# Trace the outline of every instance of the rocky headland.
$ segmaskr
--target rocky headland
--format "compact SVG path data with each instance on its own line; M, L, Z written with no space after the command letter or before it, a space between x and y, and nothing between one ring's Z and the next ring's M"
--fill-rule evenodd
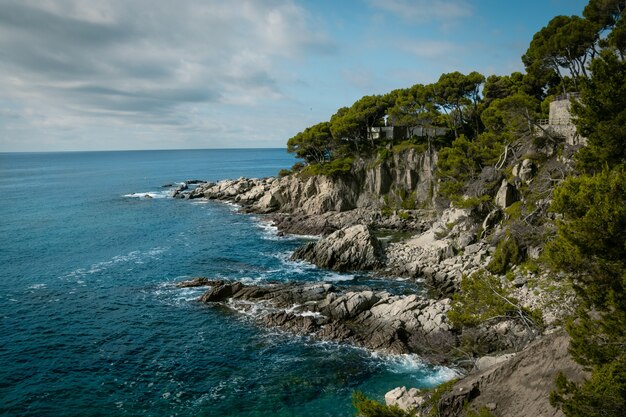
M439 405L443 415L456 415L458 404L471 403L506 408L500 399L487 395L483 401L480 393L499 376L521 372L510 358L533 358L552 343L556 336L542 336L557 332L559 346L564 346L561 321L573 307L573 293L558 280L548 279L549 273L511 263L508 268L495 271L512 231L522 237L523 247L518 248L531 262L539 257L544 242L524 238L551 226L548 209L555 174L569 171L569 161L548 148L518 148L516 154L544 155L540 158L509 158L507 177L504 170L485 169L465 198L470 200L473 194L492 194L493 202L459 207L437 196L436 152L423 152L413 149L391 154L387 159L357 159L350 172L335 176L293 174L276 178L224 180L216 183L196 181L192 186L176 187L172 193L175 198L216 200L236 204L243 213L254 213L276 226L279 234L317 235L320 239L305 244L293 253L292 258L337 271L364 271L382 280L401 277L414 280L422 290L412 294L395 295L381 289L322 283L272 283L256 285L200 278L178 284L182 286L207 286L207 292L198 299L204 303L218 303L242 312L262 306L262 313L255 316L259 324L314 338L352 344L387 353L417 353L432 363L454 365L467 376L456 383L464 395L444 398ZM515 303L514 314L509 313L472 325L450 318L454 295L460 293L464 277L477 276L488 267L497 278L498 294ZM554 384L554 375L561 367L575 374L581 368L555 361L549 373L537 373L531 378L546 399L541 415L560 415L547 402L547 394ZM387 402L413 410L430 394L399 388L388 395ZM515 204L529 199L533 195L532 210L520 217ZM559 358L566 358L566 349L561 348ZM484 373L485 364L492 365L488 374ZM552 291L543 291L548 281ZM538 354L537 346L545 346Z

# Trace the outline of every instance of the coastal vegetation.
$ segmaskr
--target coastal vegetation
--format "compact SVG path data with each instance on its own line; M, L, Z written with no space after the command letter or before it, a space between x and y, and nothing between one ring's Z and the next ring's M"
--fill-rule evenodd
M493 239L497 246L485 270L463 278L448 318L458 327L475 326L494 317L510 316L533 328L541 328L541 313L523 309L498 278L521 265L529 265L555 280L566 280L576 293L576 312L566 320L572 358L590 372L588 379L577 383L560 374L550 400L568 416L619 416L626 408L626 21L625 0L590 0L581 16L556 16L535 34L522 58L526 72L486 77L476 72L442 74L437 82L360 98L352 106L339 109L329 120L306 129L288 140L288 150L305 162L292 170L299 175L346 175L359 157L384 161L409 148L424 153L437 153L437 181L432 198L485 215L498 208L494 196L502 180L515 183L516 200L502 204L505 233ZM564 155L564 138L540 122L548 116L549 103L570 93L573 121L579 135L586 139L586 146L574 147L575 153ZM358 394L354 404L363 416L403 415L398 410L386 408ZM546 243L542 257L528 258L529 247ZM520 180L521 160L536 178ZM531 143L534 148L551 147L546 155L529 152ZM403 207L411 209L416 206L403 202ZM404 133L397 135L385 125ZM572 163L556 163L571 158Z

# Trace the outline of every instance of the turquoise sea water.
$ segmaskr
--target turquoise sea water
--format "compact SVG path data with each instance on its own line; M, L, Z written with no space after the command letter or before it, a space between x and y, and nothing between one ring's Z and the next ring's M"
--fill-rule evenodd
M235 208L220 202L172 200L160 185L192 179L218 180L226 178L270 176L294 162L282 149L0 154L0 382L0 415L13 416L171 416L352 416L351 393L359 389L380 400L386 391L399 385L430 386L451 376L451 370L426 366L415 356L380 356L362 349L315 341L255 326L253 316L194 301L204 290L174 288L174 282L200 275L257 282L268 280L324 280L352 286L372 281L368 277L333 273L287 259L303 238L277 237L273 229L256 217L237 213ZM393 291L410 291L410 284L397 283Z

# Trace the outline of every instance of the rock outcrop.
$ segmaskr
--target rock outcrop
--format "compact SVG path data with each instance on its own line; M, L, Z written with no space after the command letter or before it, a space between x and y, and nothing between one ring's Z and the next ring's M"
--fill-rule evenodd
M392 295L385 291L360 290L356 291L338 287L327 283L287 283L263 285L245 285L239 282L208 281L213 285L198 301L209 303L221 303L239 310L250 310L254 304L260 312L255 318L263 325L280 328L293 333L309 335L321 339L348 343L390 353L420 353L436 362L446 361L446 352L457 344L446 315L450 305L450 299L434 300L414 295Z
M384 254L381 244L366 225L356 225L336 231L316 242L311 242L296 250L292 256L293 260L305 260L321 267L339 271L362 270L371 270L381 266L383 262Z
M438 415L446 417L466 416L469 410L476 412L483 408L490 410L496 415L507 416L532 417L540 416L551 417L562 417L563 413L550 405L547 393L555 389L555 380L557 373L563 372L569 380L581 381L586 375L582 367L574 362L568 354L569 338L562 330L544 337L531 344L519 354L483 360L478 371L456 382L442 397L437 405ZM416 411L418 416L427 415L429 411L422 408L428 393L402 387L389 391L385 397L388 404L394 404L408 411Z

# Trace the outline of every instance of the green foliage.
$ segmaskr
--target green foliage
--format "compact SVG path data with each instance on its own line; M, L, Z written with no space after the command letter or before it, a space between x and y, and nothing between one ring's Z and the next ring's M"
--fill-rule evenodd
M491 262L487 265L486 269L493 274L503 274L507 272L510 266L518 264L523 258L522 253L516 240L510 233L507 233L504 239L499 242L493 255Z
M594 23L604 31L610 31L606 37L600 41L600 45L604 47L613 48L618 51L623 59L626 52L626 23L623 18L626 7L626 1L622 0L590 0L583 12L584 17L588 20Z
M414 413L407 412L395 406L390 406L384 405L374 400L367 398L362 392L358 391L353 393L352 398L352 402L357 412L357 417L409 417L414 416Z
M377 161L381 163L389 159L392 153L389 149L385 148L383 148L379 150L378 153Z
M302 170L305 166L306 165L301 162L298 162L294 163L291 169L292 172L298 172Z
M517 305L518 301L514 298L510 296L510 291L502 285L498 277L484 271L480 271L469 276L462 277L460 292L453 295L453 300L451 308L447 315L454 327L474 326L487 321L499 318L512 317L521 310Z
M546 247L546 255L553 267L568 272L581 303L576 315L566 326L571 337L570 352L577 362L591 369L592 378L578 385L561 377L557 392L552 395L553 402L561 407L567 416L614 416L623 415L626 384L626 174L621 166L611 170L606 168L600 173L567 179L555 192L551 209L563 216L559 223L557 237Z
M301 170L300 175L307 177L307 176L322 175L332 177L347 173L351 170L354 159L351 157L345 157L343 158L335 159L329 162L310 165Z
M392 152L396 154L402 153L410 149L415 149L416 152L421 153L428 151L428 145L425 143L416 143L412 140L407 140L397 144L392 147Z
M572 108L576 118L575 122L581 134L588 138L588 145L580 150L577 154L578 168L588 173L599 172L605 164L611 167L621 164L626 164L626 81L626 62L621 60L610 51L606 51L593 61L590 68L594 76L581 84L580 101L573 101Z
M467 417L495 417L495 416L489 409L485 407L481 407L478 411L479 412L472 411L474 410L469 410L467 414Z
M599 36L599 27L586 19L575 16L556 16L543 28L535 34L526 53L522 57L527 73L543 80L547 83L552 75L556 74L563 82L565 78L564 73L571 74L576 89L576 81L587 76L586 69L587 62L594 52L593 48Z
M411 210L416 208L417 202L417 197L415 192L413 192L406 195L404 195L400 204L400 208L407 210Z
M410 88L399 92L393 106L388 111L389 116L393 125L398 126L433 126L433 122L437 119L438 113L435 102L434 90L432 85L425 86L420 84L417 84Z
M437 165L437 171L438 175L441 180L440 187L441 194L449 198L456 203L461 203L461 198L462 190L465 184L479 175L483 167L495 164L504 148L502 138L490 133L483 133L473 141L462 135L453 141L450 147L441 149Z
M287 176L291 174L293 172L289 169L281 169L278 174L280 178Z
M492 197L489 195L481 195L481 196L465 198L457 198L453 199L455 205L459 208L468 209L472 209L478 207L491 201Z
M334 146L333 139L331 134L329 122L323 122L307 128L287 141L288 148L288 152L293 153L299 158L303 159L309 163L322 163L331 159L331 152Z
M596 308L607 305L612 299L624 293L624 284L622 277L626 275L626 174L623 169L605 170L598 174L567 179L555 192L551 210L562 215L564 219L558 223L558 234L555 240L547 246L547 255L555 268L564 270L575 276L575 282L580 289L580 294L587 304Z
M475 134L479 134L479 117L477 109L478 107L480 86L484 83L485 79L483 75L476 72L465 75L457 71L441 75L438 81L434 86L434 93L436 104L444 111L447 116L448 125L454 133L455 137L458 137L461 129L467 124L473 125Z
M557 389L550 394L550 403L554 406L560 408L569 417L622 417L626 408L626 353L623 353L613 361L595 368L590 379L578 385L570 381L561 373L556 378Z
M512 204L504 210L506 214L507 214L509 219L513 220L517 220L521 218L522 212L522 202L518 201Z
M506 97L494 99L481 115L481 119L486 128L492 132L499 135L506 135L509 141L511 141L522 136L529 136L533 134L533 123L540 115L541 106L539 100L524 93L518 93Z
M454 385L457 381L457 379L453 379L437 386L431 390L426 400L423 405L423 410L429 410L427 417L439 417L439 411L438 407L439 403L445 394L451 391Z

